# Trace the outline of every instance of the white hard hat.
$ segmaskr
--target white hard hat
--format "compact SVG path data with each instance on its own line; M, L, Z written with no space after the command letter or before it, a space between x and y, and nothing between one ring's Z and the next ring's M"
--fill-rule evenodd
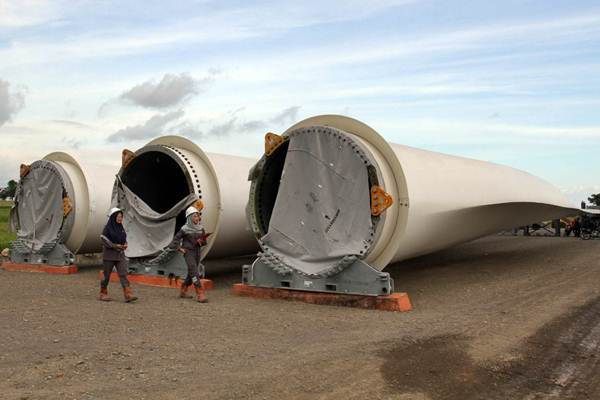
M185 214L186 218L190 216L190 215L195 213L199 213L199 210L196 208L192 206L191 206L187 208Z
M123 211L119 208L115 207L113 208L111 208L108 215L109 217L115 213L117 212L121 212Z

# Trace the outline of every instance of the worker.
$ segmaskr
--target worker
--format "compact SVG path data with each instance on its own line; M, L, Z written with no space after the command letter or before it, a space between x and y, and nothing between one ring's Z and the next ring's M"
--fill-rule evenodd
M565 236L570 236L571 232L577 238L580 234L580 226L579 222L577 218L573 218L573 219L569 221L565 229Z
M198 302L203 303L207 302L204 290L202 286L201 277L199 270L202 246L206 245L207 238L210 234L206 233L201 222L200 210L190 205L185 212L186 222L177 233L169 246L170 249L177 250L183 254L188 269L186 278L182 283L180 289L180 298L194 298L187 293L190 286L194 286L196 293Z
M565 237L569 237L571 233L573 228L572 224L573 222L572 220L568 220L565 226Z
M581 233L581 223L579 218L575 218L573 226L574 237L580 237Z
M128 303L137 300L137 297L133 295L127 276L127 264L124 252L127 248L127 236L123 226L123 212L118 208L112 208L109 213L109 219L103 230L101 237L103 248L103 272L104 276L101 282L100 296L100 300L105 301L110 301L107 290L111 273L116 266L116 268L123 290L125 301Z

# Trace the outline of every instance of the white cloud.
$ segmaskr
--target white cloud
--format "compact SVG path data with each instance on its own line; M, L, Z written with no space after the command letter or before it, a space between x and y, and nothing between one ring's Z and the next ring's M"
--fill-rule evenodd
M11 121L12 117L20 111L25 105L25 93L23 88L19 88L15 91L10 92L10 83L1 79L0 80L0 126L9 121Z
M298 112L301 106L292 106L277 113L273 116L264 120L255 119L247 120L240 116L245 109L245 107L240 108L230 113L232 116L224 122L218 123L209 128L205 136L209 137L211 136L223 138L235 134L250 134L259 131L264 131L275 126L280 127L283 125L290 125L297 120Z
M61 14L60 10L61 2L57 1L39 0L0 0L0 28L18 28L37 25L59 18Z
M65 126L71 128L76 128L80 130L85 129L83 130L94 131L97 129L87 124L82 123L77 121L69 120L61 120L57 119L55 120L48 121L54 124L56 124L60 126Z
M149 139L166 134L172 134L184 136L193 139L223 139L235 135L237 139L242 135L250 135L277 126L288 125L296 121L300 106L293 106L285 109L265 119L248 119L243 116L245 107L238 108L207 120L196 120L182 119L185 113L181 110L171 112L163 114L156 114L143 123L121 129L109 136L105 141L112 143Z
M597 194L600 193L600 184L598 185L580 185L562 188L561 190L569 199L572 203L578 207L580 207L582 201L588 202L588 197L593 194Z
M120 166L121 156L119 147L104 144L100 145L90 145L89 141L94 136L72 134L61 136L61 131L49 129L48 133L44 133L44 125L28 127L26 136L15 136L7 138L8 144L0 147L0 186L12 179L19 180L19 167L21 163L30 164L35 161L41 159L49 153L57 151L64 151L78 159L88 163L107 165L113 167L116 174ZM2 127L0 137L4 138L4 132L6 128ZM32 140L33 134L36 139Z
M137 85L118 96L120 100L144 107L149 108L165 108L179 104L205 90L207 85L214 81L214 74L202 79L196 79L186 73L182 73L178 75L165 74L160 81L150 80Z
M38 64L57 63L92 58L103 58L115 56L130 56L161 48L205 43L212 44L272 35L279 35L292 29L314 25L356 20L380 13L390 8L415 2L415 0L377 0L365 7L363 2L353 0L337 2L334 8L329 4L317 1L298 2L291 1L284 5L267 2L239 7L216 7L210 4L198 9L201 16L182 16L166 23L132 28L128 26L107 27L101 30L82 32L58 40L49 41L42 37L36 39L14 40L5 48L0 50L0 58L5 61L5 66L19 67L28 64ZM63 4L59 11L66 12L68 6ZM37 23L38 19L32 17L30 23ZM86 12L85 7L80 7L80 12ZM118 8L120 3L113 6Z
M346 41L341 40L334 43L325 41L324 44L278 53L271 61L262 58L241 60L232 78L244 82L255 82L284 81L306 76L308 71L334 70L343 66L356 66L361 64L388 63L394 60L407 60L412 64L415 57L422 56L424 63L432 56L452 54L452 62L456 62L456 55L479 50L488 51L493 48L504 47L508 44L525 44L561 46L562 53L568 50L567 43L581 44L582 37L592 37L600 31L600 14L588 14L547 20L537 19L525 21L499 23L495 25L475 26L457 30L435 31L425 34L420 33L401 34L393 33L386 37L375 35L360 39L349 35ZM445 87L433 89L444 91ZM557 68L553 65L547 68Z
M180 119L184 114L184 110L175 111L163 114L158 114L153 116L143 124L133 126L129 126L118 131L108 137L107 141L111 143L132 141L153 138L164 134L169 124Z
M600 126L591 126L587 127L575 126L552 127L532 124L514 124L493 122L497 119L479 120L462 120L439 117L435 118L390 119L380 122L377 129L383 134L387 134L390 141L408 138L422 142L426 140L430 143L463 145L474 145L479 144L496 145L501 143L518 145L540 143L584 144L587 140L591 144L597 143L600 138ZM394 133L397 137L390 137Z
M301 107L299 106L293 106L284 110L276 115L270 119L270 122L276 124L281 125L286 124L290 125L295 122L296 122L298 117L298 113Z

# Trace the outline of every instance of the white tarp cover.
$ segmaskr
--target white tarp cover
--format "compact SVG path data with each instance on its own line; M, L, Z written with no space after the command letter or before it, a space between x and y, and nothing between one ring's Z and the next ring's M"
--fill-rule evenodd
M53 162L40 160L32 164L30 172L20 180L15 196L15 203L12 209L10 218L11 228L16 234L18 239L33 251L38 251L44 244L57 241L63 222L63 193L64 189L62 177Z
M199 198L194 192L190 194L181 200L165 213L156 212L134 193L117 177L116 191L113 195L112 206L122 208L124 215L123 223L127 234L128 247L125 253L128 258L155 256L172 241L175 233L177 215Z
M363 256L369 248L373 230L370 209L370 192L367 167L370 160L364 149L341 132L333 128L320 127L316 128L303 128L290 133L289 145L277 196L267 232L261 239L263 249L278 257L281 261L305 274L319 275L333 268L347 255Z

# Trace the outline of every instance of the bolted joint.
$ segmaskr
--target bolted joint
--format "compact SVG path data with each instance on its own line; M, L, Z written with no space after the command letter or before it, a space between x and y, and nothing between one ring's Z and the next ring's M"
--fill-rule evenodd
M265 153L268 157L269 156L285 141L285 137L272 133L273 132L268 132L265 136Z
M371 214L374 216L379 216L388 208L393 204L393 197L386 192L383 188L377 185L373 185L371 189Z

